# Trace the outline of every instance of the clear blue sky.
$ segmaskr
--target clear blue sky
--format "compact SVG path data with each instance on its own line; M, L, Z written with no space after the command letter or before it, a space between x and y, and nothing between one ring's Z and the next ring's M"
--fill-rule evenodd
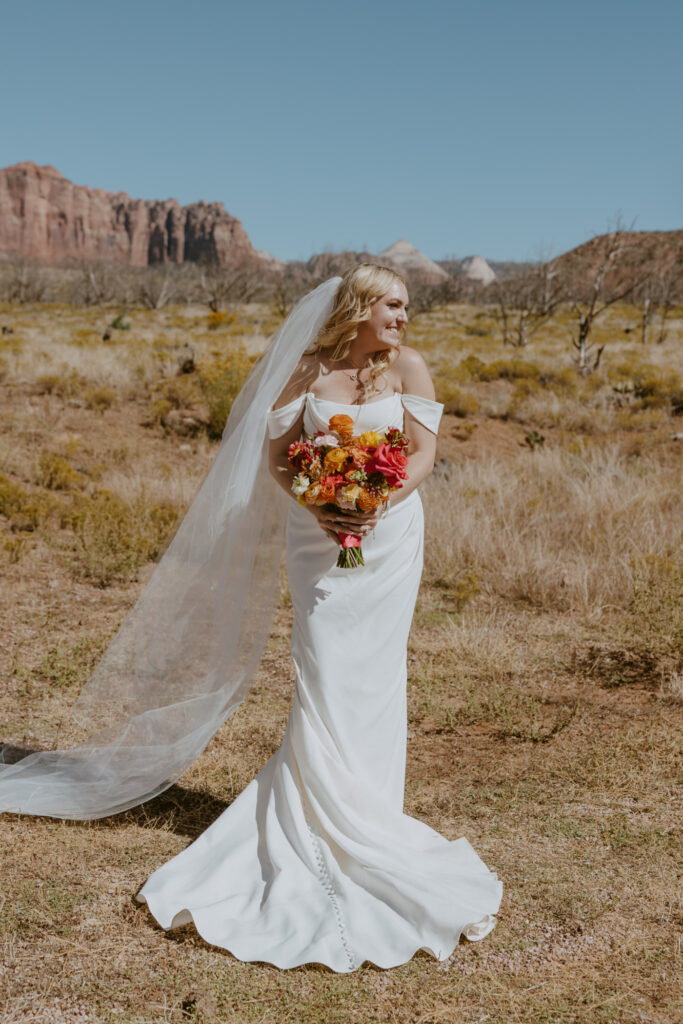
M0 167L24 160L53 165L74 182L140 197L219 200L243 223L255 246L283 258L303 258L327 248L381 249L403 235L433 258L480 253L491 259L523 259L564 250L601 231L617 212L641 230L683 227L683 3L679 0L346 0L184 0L16 0L0 6L3 42L0 66Z

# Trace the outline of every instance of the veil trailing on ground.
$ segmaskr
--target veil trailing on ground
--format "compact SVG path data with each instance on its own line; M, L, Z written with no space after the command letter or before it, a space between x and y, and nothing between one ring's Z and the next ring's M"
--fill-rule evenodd
M65 751L38 751L13 764L0 763L0 810L73 819L95 819L131 808L168 788L201 753L213 735L246 695L269 633L277 590L277 575L282 549L285 496L268 471L267 414L330 314L340 278L331 278L300 300L247 380L232 408L215 461L181 525L142 594L117 633L76 702L73 717L91 734L86 742Z

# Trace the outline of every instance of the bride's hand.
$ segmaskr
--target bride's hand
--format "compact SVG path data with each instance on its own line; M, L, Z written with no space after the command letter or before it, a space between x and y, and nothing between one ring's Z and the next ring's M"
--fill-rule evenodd
M372 512L347 511L327 506L306 505L316 517L321 528L330 538L339 543L338 532L351 533L363 537L373 530L382 514L382 507Z

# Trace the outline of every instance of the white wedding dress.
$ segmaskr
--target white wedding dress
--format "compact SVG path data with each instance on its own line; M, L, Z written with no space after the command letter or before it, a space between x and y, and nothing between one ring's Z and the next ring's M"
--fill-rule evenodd
M294 611L292 650L297 685L283 742L254 780L196 841L152 874L137 896L166 930L192 921L205 941L228 950L242 961L266 961L285 969L316 961L338 972L354 971L366 960L386 969L407 962L419 948L442 960L450 955L462 934L471 940L482 939L494 926L503 887L464 838L450 842L423 823L403 813L406 742L406 645L422 570L423 514L417 491L389 510L363 544L365 567L349 570L335 568L338 549L307 510L291 501L287 525L287 568ZM403 426L404 408L436 434L442 406L421 397L395 394L357 407L328 402L309 394L268 415L271 437L284 435L303 410L306 433L327 429L329 417L342 409L355 419L358 431Z

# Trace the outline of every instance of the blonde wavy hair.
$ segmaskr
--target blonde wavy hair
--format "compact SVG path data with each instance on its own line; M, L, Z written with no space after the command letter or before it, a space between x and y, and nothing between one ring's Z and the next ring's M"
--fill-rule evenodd
M357 335L359 325L370 319L372 303L387 293L396 282L405 283L398 273L384 266L364 263L355 266L344 273L336 294L332 312L319 334L313 347L313 352L325 352L331 361L341 361L348 356L351 344ZM371 374L363 386L364 401L379 391L378 380L399 355L396 349L381 351L371 356L368 362Z

